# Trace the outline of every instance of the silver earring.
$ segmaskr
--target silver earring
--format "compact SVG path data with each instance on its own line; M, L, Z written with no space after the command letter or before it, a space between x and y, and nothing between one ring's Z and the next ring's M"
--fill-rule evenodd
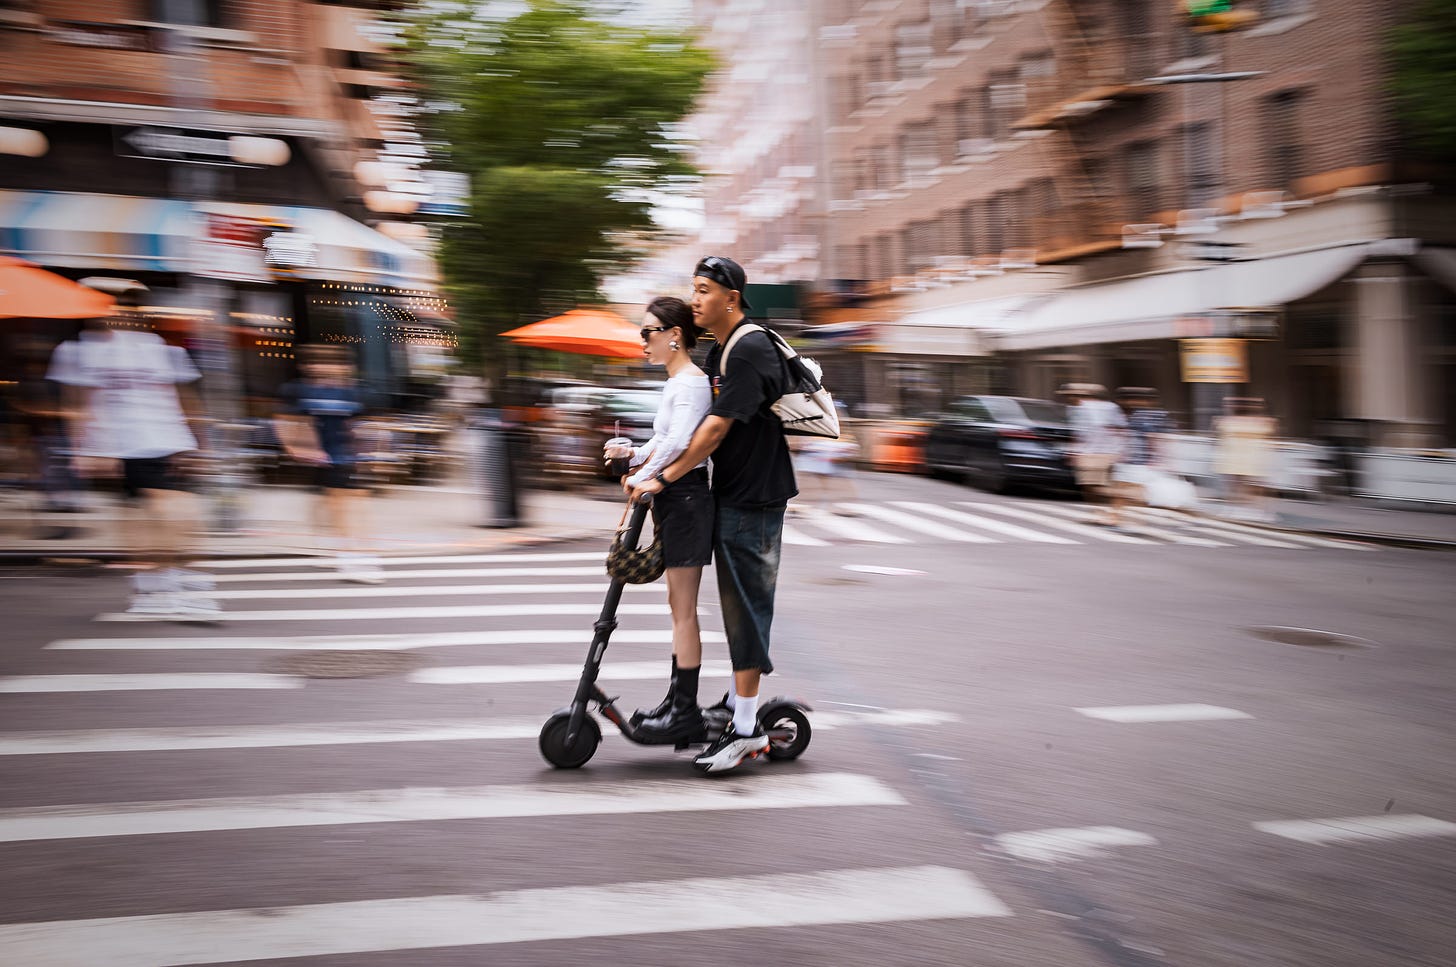
M675 352L680 348L678 343L675 339L669 342L669 349Z

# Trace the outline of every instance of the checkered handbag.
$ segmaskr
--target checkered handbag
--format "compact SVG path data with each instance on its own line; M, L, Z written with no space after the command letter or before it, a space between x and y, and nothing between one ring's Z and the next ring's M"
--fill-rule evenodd
M606 571L613 578L628 584L647 584L655 581L664 574L665 566L660 534L654 532L651 544L646 547L628 547L626 541L628 527L624 526L627 515L632 506L630 502L624 512L606 559Z

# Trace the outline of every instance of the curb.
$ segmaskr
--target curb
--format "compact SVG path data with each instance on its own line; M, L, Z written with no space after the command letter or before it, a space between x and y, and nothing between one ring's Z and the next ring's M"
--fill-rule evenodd
M1197 514L1202 518L1212 521L1232 524L1277 533L1308 536L1410 549L1456 551L1456 541L1400 535L1346 531L1323 528L1300 528L1260 522L1228 519L1212 514Z

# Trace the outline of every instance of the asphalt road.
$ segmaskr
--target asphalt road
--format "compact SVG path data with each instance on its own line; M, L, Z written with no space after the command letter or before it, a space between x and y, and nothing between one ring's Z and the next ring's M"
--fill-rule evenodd
M390 562L387 585L360 589L299 561L216 568L229 619L217 627L108 620L125 605L125 578L115 572L21 569L0 572L0 598L8 626L0 674L0 965L118 965L269 963L332 967L775 962L809 965L1294 965L1354 967L1449 964L1456 945L1456 764L1451 555L1294 539L1150 518L1123 535L1088 527L1073 503L998 497L918 478L865 477L857 500L791 518L768 693L800 695L815 706L816 733L805 757L710 781L694 774L684 754L632 746L611 733L581 771L552 771L536 752L535 730L569 695L605 585L596 545L567 545L491 557ZM606 663L627 708L656 701L666 668L666 601L661 587L630 591ZM297 662L314 658L322 671L374 677L299 678ZM711 579L704 590L705 630L719 630ZM1347 638L1293 637L1272 628L1310 629ZM716 634L705 647L710 664L726 657ZM727 681L709 665L705 699Z

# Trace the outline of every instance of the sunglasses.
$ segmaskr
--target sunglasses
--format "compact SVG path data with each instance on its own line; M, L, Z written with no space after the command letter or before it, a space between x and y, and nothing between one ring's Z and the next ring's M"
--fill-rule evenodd
M639 335L642 341L646 342L648 340L651 333L658 332L668 331L668 327L645 327L639 330Z

